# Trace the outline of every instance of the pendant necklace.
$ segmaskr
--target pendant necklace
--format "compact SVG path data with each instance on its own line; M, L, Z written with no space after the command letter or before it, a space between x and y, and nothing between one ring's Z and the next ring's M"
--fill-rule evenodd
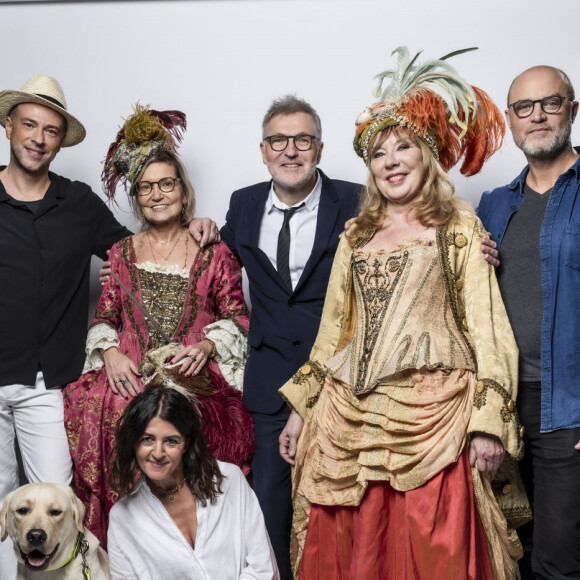
M150 235L148 229L146 232L152 254L155 261L157 264L157 261L155 257L155 253L163 259L165 263L168 263L170 257L181 238L185 229L182 229L181 231L166 257L164 256L158 251L154 249L152 244Z

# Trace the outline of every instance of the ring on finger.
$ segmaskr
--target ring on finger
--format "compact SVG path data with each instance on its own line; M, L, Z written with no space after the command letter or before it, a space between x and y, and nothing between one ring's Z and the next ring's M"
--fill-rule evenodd
M189 359L190 358L192 361L196 361L197 360L195 355L187 355Z
M124 385L128 383L130 381L126 378L120 380L121 384L123 384Z

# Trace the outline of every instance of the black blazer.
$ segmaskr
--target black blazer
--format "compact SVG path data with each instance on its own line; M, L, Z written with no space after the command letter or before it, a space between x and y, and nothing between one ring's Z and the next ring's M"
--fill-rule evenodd
M225 224L220 234L246 271L250 287L251 311L249 338L251 353L246 365L244 383L244 400L251 411L272 414L281 409L283 401L277 391L309 357L318 329L333 259L345 221L355 215L361 185L330 179L321 172L322 184L314 245L299 282L293 292L287 288L264 252L258 248L260 224L272 182L264 182L236 191L232 194Z

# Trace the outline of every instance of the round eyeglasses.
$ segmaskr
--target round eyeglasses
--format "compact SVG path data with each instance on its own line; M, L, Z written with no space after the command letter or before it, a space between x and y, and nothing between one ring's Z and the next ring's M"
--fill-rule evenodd
M301 134L293 136L279 135L267 136L263 138L263 141L268 141L273 151L279 152L284 151L288 145L289 141L293 140L295 148L300 151L306 151L310 150L314 141L318 139L316 136L307 134Z
M541 108L544 113L550 114L554 114L558 113L564 100L568 99L568 97L557 95L552 95L541 99L534 100L528 99L519 100L509 105L514 111L517 117L522 118L527 118L533 113L536 103L540 103Z
M175 187L178 182L181 182L181 178L165 177L156 182L141 181L136 184L136 189L137 193L141 196L146 196L151 194L153 190L153 186L156 184L160 191L164 193L169 193L174 190Z

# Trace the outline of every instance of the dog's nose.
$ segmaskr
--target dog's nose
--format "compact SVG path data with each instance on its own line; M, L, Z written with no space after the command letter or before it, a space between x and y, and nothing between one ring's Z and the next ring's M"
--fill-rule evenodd
M28 532L26 536L27 540L31 546L37 547L44 543L47 539L47 535L45 531L41 529L33 529Z

